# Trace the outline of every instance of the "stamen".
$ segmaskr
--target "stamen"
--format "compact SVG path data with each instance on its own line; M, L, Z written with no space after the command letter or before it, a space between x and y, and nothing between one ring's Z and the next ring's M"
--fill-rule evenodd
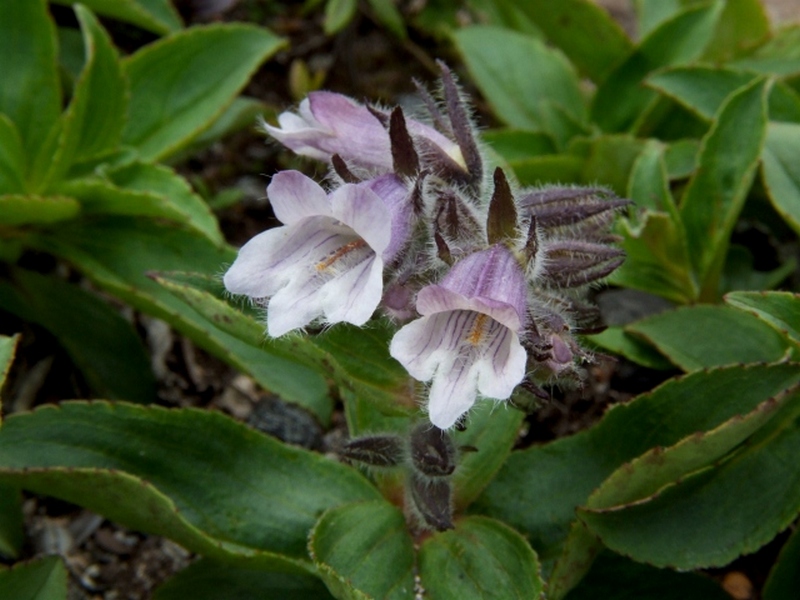
M360 238L346 244L333 253L326 259L316 264L315 268L319 272L325 271L341 258L353 251L366 246L366 242Z
M486 333L486 327L489 316L480 312L476 317L474 324L466 340L473 346L477 346L480 344Z

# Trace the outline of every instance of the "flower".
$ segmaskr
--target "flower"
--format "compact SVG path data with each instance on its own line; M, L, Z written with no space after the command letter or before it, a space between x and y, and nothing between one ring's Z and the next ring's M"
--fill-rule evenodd
M409 228L408 213L402 204L408 192L396 177L388 175L359 184L344 184L329 195L315 182L297 171L284 171L275 175L267 190L275 215L284 225L260 233L242 247L237 258L224 277L225 288L231 293L246 295L256 300L269 299L267 318L268 335L277 337L308 324L321 315L330 323L346 322L361 326L370 318L382 298L384 264L400 251Z
M506 246L497 244L488 249L472 254L455 264L439 284L426 286L418 293L416 307L422 317L406 325L396 333L390 345L390 354L403 365L412 377L421 381L433 381L430 389L428 409L430 421L441 429L450 428L474 403L478 393L493 399L507 399L526 374L527 355L518 338L525 325L527 290L524 273L519 263Z
M283 112L278 116L279 127L263 124L267 133L298 154L329 162L334 154L338 154L346 163L364 168L387 172L393 169L393 158L390 138L387 128L389 116L370 109L341 94L320 91L311 93L300 103L297 113ZM431 127L410 119L405 122L410 135L428 148L439 148L456 162L463 163L458 145ZM384 124L379 116L385 118Z

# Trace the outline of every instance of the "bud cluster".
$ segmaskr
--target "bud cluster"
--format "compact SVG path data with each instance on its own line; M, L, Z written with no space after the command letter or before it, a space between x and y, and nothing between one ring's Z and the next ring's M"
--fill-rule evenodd
M407 469L407 489L405 505L414 522L422 529L432 529L440 531L452 528L452 489L450 478L457 466L457 449L449 433L427 423L421 423L413 428L407 439L397 435L390 434L367 436L350 440L341 448L341 456L374 467L390 468L405 465Z
M608 231L617 211L629 203L603 188L565 187L518 189L501 168L490 169L461 92L449 70L443 65L439 99L418 85L427 115L412 120L401 107L390 109L360 104L334 92L314 92L300 104L298 111L280 114L278 128L265 124L266 132L296 153L330 163L331 172L326 189L296 170L276 173L267 191L276 216L284 225L261 233L247 243L224 278L226 289L268 306L267 327L270 336L279 336L315 322L366 324L378 310L402 325L391 342L390 352L418 381L431 382L427 409L431 423L443 430L455 425L480 396L500 400L508 399L519 384L543 396L539 385L579 377L579 365L589 358L573 337L575 333L597 331L600 314L586 299L589 286L610 274L625 258Z

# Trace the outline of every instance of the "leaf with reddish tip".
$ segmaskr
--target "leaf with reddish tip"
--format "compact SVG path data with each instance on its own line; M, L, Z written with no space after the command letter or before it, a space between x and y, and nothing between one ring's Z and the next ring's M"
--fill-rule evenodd
M725 295L724 299L727 304L754 314L788 337L793 343L800 344L800 294L776 291L774 292L732 292Z

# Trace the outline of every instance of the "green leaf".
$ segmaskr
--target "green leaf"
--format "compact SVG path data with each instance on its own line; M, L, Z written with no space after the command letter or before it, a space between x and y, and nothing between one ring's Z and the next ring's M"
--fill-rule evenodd
M256 564L250 565L248 561L238 560L234 563L213 561L209 559L200 559L157 588L152 600L264 600L268 598L284 600L332 600L324 585L317 577L297 573L289 574L265 570Z
M76 503L132 528L168 536L190 550L213 557L252 556L266 552L305 558L307 534L322 511L349 502L380 498L375 489L353 469L311 452L290 446L256 432L218 412L189 409L174 410L125 404L70 402L8 417L0 432L0 480ZM264 561L283 568L288 562L272 553Z
M681 12L685 5L684 0L633 0L634 7L637 18L637 26L639 38L645 38L654 30L663 23Z
M640 336L653 345L677 366L686 371L731 364L761 362L774 362L784 358L789 348L787 340L771 327L753 315L726 306L695 305L679 308L644 319L626 327L626 332Z
M732 306L752 313L772 326L795 344L800 344L800 295L788 292L730 292L724 298L725 302Z
M334 35L343 29L351 22L355 15L357 8L357 0L327 0L325 8L324 31L327 35Z
M16 269L12 272L12 283L0 282L0 307L28 321L35 322L51 332L66 350L98 397L129 400L136 402L151 402L156 399L155 380L152 373L149 359L139 337L130 323L120 316L118 312L97 297L73 285L54 277L47 277L31 271Z
M260 100L244 96L239 96L234 100L209 128L205 130L191 140L191 144L186 149L187 154L194 154L221 139L236 132L253 127L260 117L267 113L275 112L269 106Z
M622 356L635 363L649 368L661 370L669 370L673 368L672 364L650 345L639 339L627 333L623 327L609 327L604 331L588 338L591 343Z
M695 299L698 293L689 258L686 235L681 222L664 213L645 211L641 217L641 223L633 224L625 220L620 220L618 228L624 238L621 244L626 253L626 261L608 278L614 284L655 294L677 303L688 303Z
M520 184L524 186L531 185L543 185L549 183L583 183L582 175L585 162L585 158L561 154L538 156L530 159L515 161L509 161L509 165L513 170Z
M518 161L542 155L553 154L557 151L552 138L548 134L539 132L509 129L485 131L481 134L482 140L507 161Z
M689 66L670 69L658 72L647 79L647 85L659 91L668 97L678 102L698 116L707 121L711 121L730 94L758 78L754 73L736 70L703 66ZM772 87L769 99L769 114L771 120L784 121L795 121L800 119L800 98L786 83L778 82Z
M610 553L604 553L598 559L583 581L566 596L566 600L631 600L635 599L658 600L730 600L730 596L711 578L691 573L677 573L671 570L653 568Z
M609 186L619 195L624 197L628 189L629 176L640 153L644 144L640 139L625 135L601 135L591 141L582 176L583 181L594 182Z
M701 299L717 300L719 279L733 228L738 218L751 185L766 136L767 122L766 108L769 83L761 78L735 92L723 105L711 129L702 142L697 171L690 181L684 194L680 211L686 230L690 253L697 278L701 285Z
M473 598L505 600L538 598L542 594L543 586L539 573L539 565L536 555L522 536L497 520L474 516L457 521L455 529L435 534L422 543L418 558L419 572L426 599L443 600Z
M275 352L271 346L255 347L236 338L215 325L184 300L180 299L147 275L152 272L181 271L197 271L210 276L218 276L235 258L232 248L214 244L198 234L151 221L107 218L60 228L56 233L30 240L36 245L71 262L97 284L142 311L165 320L200 346L254 377L258 383L289 401L296 402L310 409L325 423L330 418L331 406L327 384L322 374L309 368L290 354Z
M150 31L160 34L166 34L181 29L183 25L179 16L169 0L82 0L82 4L94 12L103 15L133 24ZM56 3L68 5L75 4L74 0L51 0Z
M211 240L221 243L223 239L217 220L201 197L195 194L188 182L171 168L139 162L134 162L115 168L106 170L105 174L113 184L127 190L157 195L165 200L169 209L183 216L183 221L193 228L204 233Z
M698 471L662 489L655 495L633 504L606 510L581 511L581 518L608 547L642 562L684 570L725 565L740 555L751 553L765 544L794 520L800 508L800 474L795 467L800 457L800 429L795 424L800 395L795 391L790 399L795 413L782 421L782 427L766 427L752 437L749 443L715 467Z
M703 58L718 63L723 63L746 53L751 49L763 43L771 37L771 31L769 19L766 13L764 3L759 0L726 0L712 40L705 52Z
M0 87L0 113L4 113L17 127L27 156L34 156L61 112L61 93L56 60L56 33L54 24L47 12L45 0L6 0L4 4L3 17L0 21L0 71L3 75L3 83Z
M21 138L15 124L5 115L0 113L0 194L17 194L26 192L25 174L26 166L26 160Z
M800 571L797 567L800 562L800 534L796 528L795 531L784 545L777 559L762 590L762 600L791 600L800 586Z
M800 124L776 123L770 123L767 130L767 139L761 155L762 163L762 178L769 198L776 210L796 232L800 232L800 165L797 160L800 150Z
M694 139L682 139L670 144L667 148L664 156L670 180L681 179L687 178L693 174L696 166L696 160L699 149L699 142Z
M800 24L789 24L780 30L768 41L748 56L734 61L731 66L767 75L794 76L800 73Z
M47 196L11 194L7 195L0 195L0 225L9 226L18 226L32 224L47 224L72 219L80 213L80 204L73 198L62 196Z
M48 162L43 181L36 182L40 189L47 189L53 182L62 179L72 164L111 152L119 146L127 114L127 81L123 75L118 56L110 38L94 16L85 7L78 5L75 9L82 30L86 55L84 67L75 85L70 103L62 118L62 125L56 149L52 155L38 157L38 160Z
M0 571L0 597L16 600L66 600L68 589L68 574L60 557L56 556L50 556L24 564L20 564L9 570Z
M25 534L21 491L13 486L0 484L0 555L13 558L18 557L23 545Z
M243 24L229 24L197 27L175 34L144 47L123 62L124 70L130 81L131 91L129 120L123 135L124 142L137 147L143 160L161 159L179 150L216 120L244 86L258 66L284 44L281 40L265 29Z
M633 201L637 206L655 212L668 212L674 220L677 216L677 209L670 190L667 168L665 158L665 149L662 144L654 140L649 140L644 146L630 169L630 175L627 186L627 193L622 195Z
M414 574L415 566L414 543L408 531L405 517L399 509L385 501L375 501L350 504L331 509L324 514L312 531L309 543L309 550L324 581L333 595L341 600L373 598L377 600L390 599L412 599L414 595Z
M710 40L721 11L721 3L711 5L692 6L663 23L642 40L635 50L618 66L598 88L592 107L592 118L605 131L623 131L630 128L639 116L656 98L655 92L641 85L649 73L659 68L690 62L701 55Z
M368 0L371 8L379 22L398 38L402 40L407 38L407 33L402 15L395 4L393 0Z
M10 336L0 335L0 389L1 391L14 359L17 345L19 341L19 336L17 335L9 337Z
M583 73L596 82L602 81L612 69L631 50L631 43L620 27L603 8L587 0L564 0L557 2L546 0L529 0L518 5L543 32L552 43L563 51L566 55ZM531 73L531 77L535 77L535 73Z
M488 26L473 26L459 30L452 35L473 78L499 118L512 127L531 130L545 130L547 123L541 109L541 104L546 101L557 103L576 119L583 121L586 117L586 109L577 74L568 61L559 51L548 48L542 41L507 29ZM536 74L532 76L530 66L535 64Z
M492 401L479 402L470 412L468 427L463 431L456 431L453 436L456 447L473 447L478 451L461 453L458 466L452 478L454 489L454 505L457 510L463 510L477 498L494 477L505 461L517 439L524 416L523 412L506 405L496 406Z
M671 380L649 393L641 395L628 404L613 406L598 424L590 429L551 443L512 453L495 479L473 505L472 510L500 519L524 534L546 563L558 558L571 524L575 518L575 509L585 503L592 491L620 466L656 446L669 446L698 431L713 429L736 415L752 411L757 405L800 381L800 369L794 364L721 368L697 372L681 378Z
M720 293L726 293L733 291L760 291L773 289L777 287L797 269L797 261L791 257L784 263L769 271L755 270L755 258L751 250L745 246L732 243L725 259L725 263L720 285Z
M667 448L656 447L620 467L613 473L594 491L585 504L585 510L600 510L629 505L655 495L663 488L692 473L708 467L720 460L770 422L774 415L792 399L790 395L782 394L764 401L747 415L737 415L709 432L692 434Z

